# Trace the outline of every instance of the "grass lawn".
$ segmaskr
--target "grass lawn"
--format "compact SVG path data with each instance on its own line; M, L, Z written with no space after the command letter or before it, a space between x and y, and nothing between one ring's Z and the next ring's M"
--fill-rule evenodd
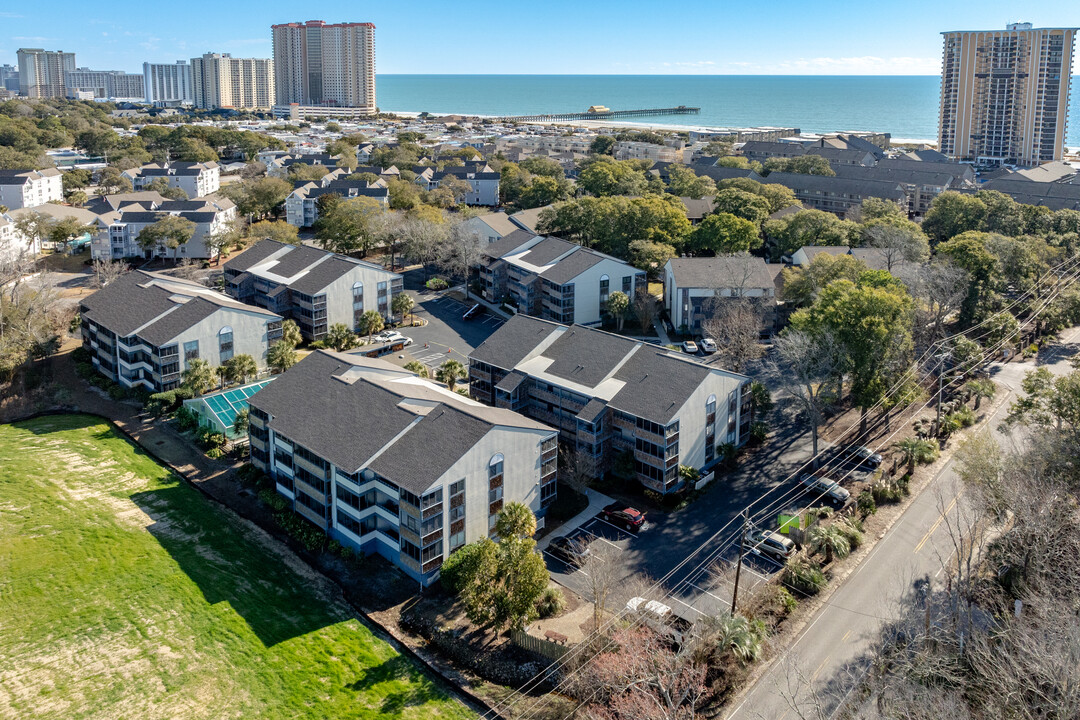
M357 619L326 580L287 555L269 537L206 500L99 419L71 414L0 426L0 718L188 719L193 718L467 718L473 714L451 698L420 669L376 637Z

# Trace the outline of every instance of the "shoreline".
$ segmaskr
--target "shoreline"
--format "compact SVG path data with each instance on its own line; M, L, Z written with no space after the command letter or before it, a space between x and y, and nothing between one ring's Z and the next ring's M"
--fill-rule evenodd
M736 126L694 125L669 123L608 120L578 120L576 121L529 121L526 125L570 127L592 129L618 128L679 132L713 132L736 129ZM496 120L503 116L486 115L450 112L429 112L429 117L458 116L465 118L477 118L483 120ZM892 138L891 142L895 144L920 144L937 146L937 139ZM416 111L399 111L386 109L382 111L405 118L418 119L421 113ZM824 131L815 134L842 132L888 132L879 130L854 130L849 129ZM755 127L783 127L777 126L763 125Z

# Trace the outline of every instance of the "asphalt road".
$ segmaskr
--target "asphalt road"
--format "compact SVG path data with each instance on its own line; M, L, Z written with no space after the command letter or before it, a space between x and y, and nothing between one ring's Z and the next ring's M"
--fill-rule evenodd
M828 718L862 673L867 655L884 623L897 617L898 601L928 575L932 582L944 582L943 566L953 554L946 518L955 519L963 510L964 498L951 460L921 493L789 647L726 718L730 720L782 719L799 716L791 708L792 701L812 718L820 707ZM1032 363L1015 363L992 368L993 379L1010 392L1010 397L991 418L988 426L995 429L1007 413L1012 396L1018 391L1025 372L1033 368ZM1078 351L1079 327L1063 333L1063 345L1043 354L1038 363L1062 375L1071 369L1066 360Z
M414 311L415 315L428 321L427 325L422 327L403 328L401 332L415 341L407 349L411 356L432 368L437 367L448 359L456 359L467 366L467 355L498 329L504 322L501 318L486 312L464 321L461 316L472 306L435 293L409 291L417 302Z

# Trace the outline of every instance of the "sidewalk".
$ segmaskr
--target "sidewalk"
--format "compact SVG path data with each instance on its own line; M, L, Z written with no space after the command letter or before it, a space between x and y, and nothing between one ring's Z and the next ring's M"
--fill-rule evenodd
M615 500L594 490L586 488L584 491L589 499L589 504L586 509L556 528L557 532L550 532L537 542L537 551L544 551L551 539L560 535L567 535L599 514L603 508Z
M484 307L490 312L506 320L510 319L512 315L504 310L498 305L489 302L473 293L469 292L467 296L466 304L470 305L475 304L479 304ZM466 292L464 285L459 285L448 289L441 294L444 294L453 291Z
M654 329L656 332L659 339L659 343L662 345L670 345L674 344L670 339L665 328L662 320L658 318L658 319L654 321Z

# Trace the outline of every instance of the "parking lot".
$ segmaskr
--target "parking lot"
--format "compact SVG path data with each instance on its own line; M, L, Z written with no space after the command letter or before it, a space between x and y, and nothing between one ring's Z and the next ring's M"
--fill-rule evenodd
M428 324L422 327L403 328L402 332L415 341L408 349L413 358L432 368L437 367L447 360L453 358L465 364L469 353L499 328L506 321L484 310L468 321L461 317L472 306L449 297L430 293L419 293L414 295L417 303L414 309L415 315L426 320Z

